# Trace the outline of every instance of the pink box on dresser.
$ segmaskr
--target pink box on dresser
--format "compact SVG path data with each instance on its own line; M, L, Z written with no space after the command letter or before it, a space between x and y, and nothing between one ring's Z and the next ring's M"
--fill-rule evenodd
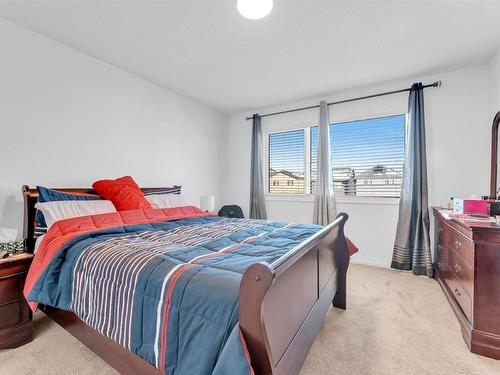
M464 199L454 198L454 213L461 214L466 214L471 213L488 215L488 206L486 201L482 200Z

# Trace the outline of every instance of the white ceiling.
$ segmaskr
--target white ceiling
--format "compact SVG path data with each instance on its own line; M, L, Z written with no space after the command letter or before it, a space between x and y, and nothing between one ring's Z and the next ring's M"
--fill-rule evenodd
M500 1L430 1L348 1L277 1L270 16L261 20L246 20L236 12L236 0L218 1L163 1L146 2L104 1L0 1L0 16L75 48L125 70L224 112L231 113L362 85L415 75L484 60L500 46Z

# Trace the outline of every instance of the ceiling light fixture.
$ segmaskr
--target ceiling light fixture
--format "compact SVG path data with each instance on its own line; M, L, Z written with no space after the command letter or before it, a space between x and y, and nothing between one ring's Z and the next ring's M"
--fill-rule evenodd
M266 17L271 11L273 7L273 0L237 0L237 8L240 14L244 17L250 19L260 19Z

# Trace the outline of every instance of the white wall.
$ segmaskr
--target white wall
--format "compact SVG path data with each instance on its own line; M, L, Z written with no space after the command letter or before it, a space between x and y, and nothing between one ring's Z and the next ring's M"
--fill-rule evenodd
M199 104L49 39L0 19L0 44L3 48L0 63L0 164L0 226L21 228L22 212L21 185L74 186L89 186L94 180L130 174L142 185L156 186L182 184L185 192L196 202L202 194L215 194L218 200L217 205L234 203L241 205L248 215L251 123L243 119L252 111L226 117ZM429 193L430 205L437 205L453 196L487 193L489 174L489 141L492 109L500 106L500 52L486 65L333 93L255 111L261 113L316 103L321 99L336 100L409 86L414 81L431 82L441 78L443 86L437 89L428 89L425 94L426 105ZM372 199L352 202L339 200L338 209L351 215L346 231L361 249L356 261L385 266L390 264L398 210L397 201L386 203ZM331 109L331 121L343 121L406 112L407 95L402 94L336 106ZM311 197L298 200L270 196L267 205L270 218L295 222L311 223L312 205ZM317 122L318 112L313 110L263 119L265 132L311 125Z
M215 194L220 197L220 178L222 174L222 155L220 151L226 124L226 117L199 104L49 39L0 19L0 44L2 48L0 62L0 226L21 228L23 206L21 192L21 184L53 186L86 187L99 178L113 178L130 173L142 186L167 186L182 183L184 191L196 202L202 194Z
M466 197L472 194L488 193L489 169L490 116L488 110L488 69L485 65L475 67L367 87L319 97L269 108L259 108L253 112L264 113L318 103L322 98L332 101L406 87L417 80L427 83L442 79L442 87L425 90L429 193L429 205L438 205L452 196ZM384 201L373 199L348 203L345 198L339 198L337 208L348 213L350 217L346 229L349 236L361 249L354 261L383 266L390 266L397 220L398 200L383 204ZM248 215L251 123L244 119L250 112L230 116L228 131L228 166L224 193L225 203L240 204ZM406 112L408 94L399 94L330 107L330 121L335 122L402 113ZM287 221L311 223L313 206L311 199L303 198L299 201L283 197L278 198L268 197L266 204L269 218ZM318 120L318 110L310 110L262 119L263 128L266 132L315 124Z

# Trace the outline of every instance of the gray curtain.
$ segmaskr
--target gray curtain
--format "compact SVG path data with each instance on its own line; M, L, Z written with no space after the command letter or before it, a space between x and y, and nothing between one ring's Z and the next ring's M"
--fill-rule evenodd
M326 225L330 223L335 219L336 213L333 185L331 163L331 157L329 119L329 109L326 101L320 101L320 116L318 136L317 163L317 176L316 181L314 202L313 223L315 224Z
M403 170L403 180L399 208L399 214L391 267L402 270L412 270L414 274L423 274L432 277L433 272L430 245L429 228L428 198L425 131L424 102L422 83L415 83L411 88L408 107L408 122L406 130L406 137L405 160Z
M264 193L265 186L263 168L263 143L261 119L258 114L254 114L253 117L252 132L251 155L251 170L250 203L250 219L267 219L267 215L265 206Z

